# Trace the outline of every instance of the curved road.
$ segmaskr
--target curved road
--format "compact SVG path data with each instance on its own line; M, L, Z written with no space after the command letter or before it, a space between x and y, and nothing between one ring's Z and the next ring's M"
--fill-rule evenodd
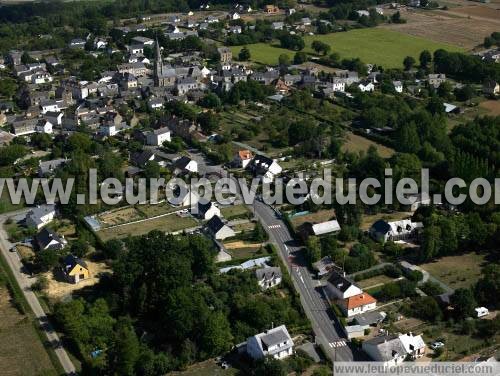
M13 245L9 240L3 226L7 218L15 216L23 216L29 209L25 209L20 211L7 213L0 216L0 249L10 268L27 301L36 318L38 319L40 326L45 333L48 340L52 345L55 353L66 374L71 375L76 375L75 367L64 348L57 334L48 320L47 316L31 288L31 286L35 280L28 277L23 271L24 268L17 252L9 252Z

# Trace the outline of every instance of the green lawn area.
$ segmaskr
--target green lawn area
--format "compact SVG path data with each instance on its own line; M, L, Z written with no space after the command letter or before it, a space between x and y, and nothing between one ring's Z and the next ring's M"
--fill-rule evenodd
M485 260L486 254L467 253L462 255L454 256L447 256L432 262L420 265L425 270L442 282L454 289L468 287L476 283L481 275L481 268L487 261Z
M385 68L402 67L402 61L407 56L412 56L417 59L421 51L426 49L432 52L441 48L450 51L464 51L460 48L452 45L432 41L422 38L404 34L391 30L379 28L367 28L323 35L305 36L306 47L305 52L312 53L311 44L313 40L319 40L331 46L331 52L338 52L342 58L352 58L359 57L364 63L371 63L384 66ZM295 52L277 47L271 44L259 43L248 46L251 53L251 60L264 64L277 64L279 55L286 53L292 58ZM243 46L233 46L232 50L234 55L238 54Z
M164 214L165 214L179 210L178 208L175 208L171 206L167 203L163 202L163 203L156 204L136 205L136 209L143 213L145 216L149 218Z
M346 140L341 149L345 152L358 153L362 151L367 152L370 146L374 146L377 150L378 154L383 158L390 158L395 152L394 150L381 144L375 142L364 137L348 132L346 135Z
M231 220L239 218L247 218L249 213L250 213L246 205L242 204L240 205L234 205L223 207L221 209L221 213L224 218L228 220Z
M153 230L157 230L167 232L174 232L195 227L197 226L198 222L191 217L181 217L175 214L172 214L158 218L144 221L142 222L129 224L112 228L106 228L97 232L97 234L101 240L106 241L113 238L121 238L129 236L137 236L146 234Z
M5 185L1 195L0 198L0 213L4 213L13 211L21 209L24 207L24 201L25 200L21 199L21 203L17 205L12 204L12 203L9 197L7 186Z
M171 376L203 376L207 375L220 376L230 376L238 374L238 370L234 368L230 368L226 370L223 369L212 360L209 360L204 362L198 363L191 366L186 370L181 372L172 372L166 375Z
M386 276L384 275L380 275L374 277L359 281L357 283L358 286L363 289L372 287L373 286L381 284L386 284L391 282L395 279Z

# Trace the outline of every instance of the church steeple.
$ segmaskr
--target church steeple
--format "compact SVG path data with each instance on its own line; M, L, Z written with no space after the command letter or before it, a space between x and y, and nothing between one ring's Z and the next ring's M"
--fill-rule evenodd
M160 46L157 37L156 40L156 46L155 59L154 78L155 84L156 86L160 86L160 76L162 76L163 72L163 63Z

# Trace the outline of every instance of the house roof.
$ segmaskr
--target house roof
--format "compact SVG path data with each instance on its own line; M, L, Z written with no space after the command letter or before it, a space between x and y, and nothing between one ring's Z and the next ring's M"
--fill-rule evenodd
M174 162L174 167L179 169L184 170L192 160L188 157L186 156L182 156Z
M42 205L32 209L27 215L27 217L29 217L34 221L37 223L41 223L41 218L50 213L55 211L55 205Z
M328 282L334 286L334 287L343 292L344 292L350 287L354 284L345 277L340 274L336 272L335 272L331 274L332 275L328 278Z
M260 340L262 344L268 348L287 341L292 341L290 336L285 325L282 325L275 328L269 330L263 333L258 334L257 336Z
M215 215L207 222L206 226L214 234L220 231L225 225L219 216Z
M247 150L240 150L238 153L239 158L242 160L247 160L252 159L253 155L252 155L251 151Z
M257 269L255 273L256 273L256 278L260 281L262 280L267 281L272 280L276 278L281 278L282 274L281 269L278 267L264 267L266 268Z
M133 153L131 156L131 160L135 165L140 166L144 165L147 161L149 161L152 156L154 156L154 152L149 150L145 150L145 151Z
M207 202L198 201L198 212L202 215L203 215L210 209L214 206L214 203L209 201Z
M389 361L393 359L397 355L403 356L407 353L399 337L395 336L389 336L385 335L383 336L378 336L371 339L365 341L363 345L371 345L376 346L379 352L382 361Z
M425 347L425 343L423 340L421 335L414 336L412 333L406 333L408 334L403 334L399 336L399 338L403 345L406 351L406 352L410 353L416 350L421 349Z
M367 326L371 325L376 324L383 321L386 317L386 313L384 312L372 311L368 312L365 312L365 313L354 316L354 319L357 324L363 326Z
M377 302L377 300L367 293L363 292L363 293L356 295L353 296L345 299L345 304L347 309L352 309Z
M50 229L44 228L39 233L35 235L35 239L40 249L45 249L49 244L53 240L61 244L65 242L64 241L57 233Z
M65 257L63 262L65 267L68 271L72 269L77 265L79 265L86 269L88 269L86 262L79 258L71 254L70 254Z
M339 224L337 220L330 220L332 221L328 221L312 225L312 230L315 236L316 235L321 235L333 232L340 231L341 229Z

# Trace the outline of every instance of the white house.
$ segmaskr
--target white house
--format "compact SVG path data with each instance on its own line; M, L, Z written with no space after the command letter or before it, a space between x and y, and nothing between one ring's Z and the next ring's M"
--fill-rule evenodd
M360 314L376 309L377 300L370 295L364 292L353 296L351 296L339 301L338 305L342 310L347 317L351 317Z
M231 21L232 20L237 20L241 18L241 16L236 12L234 12L230 14Z
M53 132L53 124L50 122L44 119L40 119L37 123L35 129L37 133L41 133L52 134Z
M270 355L276 359L283 359L293 354L293 348L294 344L292 339L289 334L285 325L282 325L277 327L255 335L247 339L247 353L254 359L260 359Z
M188 172L189 173L197 173L198 171L198 164L196 161L185 156L182 156L174 161L173 165L175 174L184 173Z
M403 85L401 81L394 81L392 82L394 87L394 88L397 93L402 93L403 91Z
M98 132L105 136L110 137L115 136L118 132L116 125L110 123L102 125L101 125Z
M361 294L363 291L352 282L344 276L337 272L333 272L329 278L325 287L329 297L336 299L344 299Z
M51 222L56 216L56 212L55 205L48 205L44 205L38 206L27 213L25 221L28 227L33 227L37 229L41 229L44 226Z
M251 152L248 150L240 150L237 154L235 158L234 162L238 167L242 168L246 168L252 160L253 156Z
M337 91L344 92L346 83L345 80L336 78L335 77L332 81L332 85L331 87L333 91Z
M169 128L167 127L163 127L146 133L146 140L148 145L159 146L163 145L164 142L170 142L171 140L171 133Z
M358 84L358 88L363 92L373 92L375 89L375 87L373 83L371 82L361 82Z
M205 202L207 203L198 202L197 211L197 216L204 220L209 220L213 217L215 216L219 216L220 218L221 214L220 209L212 202Z
M280 284L282 280L282 273L280 267L264 267L266 268L257 269L255 272L258 283L262 290L265 290L271 288Z
M148 101L148 105L150 109L155 110L163 108L164 104L164 103L163 99L159 98L152 98Z
M420 358L425 354L426 346L421 335L414 336L412 332L400 335L399 338L403 345L408 355L413 359Z
M475 308L475 309L477 316L477 318L483 317L488 315L489 314L489 310L485 307L479 307Z
M210 234L217 240L223 240L227 238L235 236L235 231L226 225L224 223L218 215L214 215L206 224L207 229Z
M40 105L42 114L46 114L48 112L58 112L60 111L59 104L54 100L44 100Z
M415 238L418 234L418 231L423 227L423 223L419 222L412 222L411 219L405 219L399 221L387 222L384 220L378 220L371 226L370 231L370 236L377 241L381 242L402 240L411 239Z

